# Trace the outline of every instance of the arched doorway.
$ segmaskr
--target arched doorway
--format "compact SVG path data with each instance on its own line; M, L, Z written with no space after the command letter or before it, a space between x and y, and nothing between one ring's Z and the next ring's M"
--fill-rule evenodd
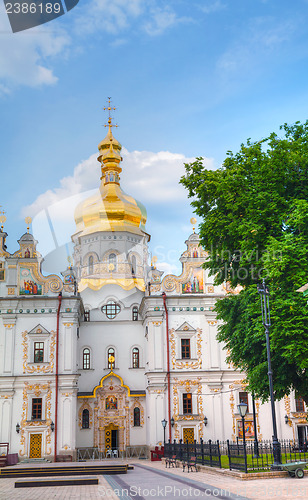
M113 450L118 450L119 446L119 434L118 436L119 431L119 427L114 425L115 424L111 423L109 425L105 427L105 452L107 455L107 451L110 450L115 451Z

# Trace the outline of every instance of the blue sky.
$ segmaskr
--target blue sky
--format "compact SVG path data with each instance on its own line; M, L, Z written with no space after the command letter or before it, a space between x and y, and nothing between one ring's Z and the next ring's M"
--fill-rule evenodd
M34 216L44 208L96 187L99 183L99 167L95 160L97 145L105 135L106 118L103 111L107 96L111 96L116 107L115 120L120 126L114 133L124 147L122 185L124 190L140 199L148 209L148 230L152 235L151 251L158 254L163 267L172 271L180 270L174 255L185 250L183 242L190 232L189 218L193 215L184 189L178 185L185 159L204 156L210 169L221 165L227 150L235 151L249 137L256 141L272 131L279 131L279 124L307 119L308 98L307 73L308 47L307 0L137 0L80 0L78 6L62 17L38 28L13 34L2 6L0 12L0 74L1 180L0 203L6 211L9 251L16 250L16 240L25 230L23 219L28 213ZM41 224L37 224L37 235L44 239Z

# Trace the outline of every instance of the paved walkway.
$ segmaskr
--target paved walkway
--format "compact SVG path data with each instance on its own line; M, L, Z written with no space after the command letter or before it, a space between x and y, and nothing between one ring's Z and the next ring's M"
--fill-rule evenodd
M210 499L217 498L221 500L242 500L246 499L255 500L265 499L270 500L308 500L308 475L301 479L287 477L244 481L228 476L223 476L210 472L199 472L183 473L182 469L167 468L160 462L154 462L134 460L135 469L125 475L99 476L99 485L53 487L18 489L14 488L15 479L0 479L0 500L83 500L87 499L134 500L167 500L205 498Z

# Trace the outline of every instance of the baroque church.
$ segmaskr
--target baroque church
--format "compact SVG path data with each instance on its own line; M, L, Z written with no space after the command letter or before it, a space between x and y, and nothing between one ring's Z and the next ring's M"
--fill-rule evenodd
M242 438L241 419L237 409L238 402L245 402L248 406L245 431L246 439L254 439L253 402L246 388L245 375L226 362L226 352L216 338L218 324L214 310L215 302L233 291L226 286L216 286L203 265L207 256L194 229L185 242L187 248L179 257L183 269L180 276L164 275L149 258L150 237L146 229L147 214L144 206L122 190L120 182L121 166L121 145L112 134L112 122L110 117L107 136L98 146L101 175L98 193L79 204L75 211L76 230L72 236L74 247L74 264L60 275L43 276L41 269L42 258L37 249L37 242L30 232L30 219L26 233L20 237L16 253L10 254L6 248L5 216L0 217L0 381L0 441L9 443L11 453L18 453L20 460L28 458L46 458L51 460L57 455L70 455L76 459L78 449L98 449L102 454L120 456L129 450L152 449L167 440L221 440ZM307 436L306 409L303 402L291 395L276 403L279 438L295 439ZM255 412L257 439L270 439L272 435L270 405L255 400Z

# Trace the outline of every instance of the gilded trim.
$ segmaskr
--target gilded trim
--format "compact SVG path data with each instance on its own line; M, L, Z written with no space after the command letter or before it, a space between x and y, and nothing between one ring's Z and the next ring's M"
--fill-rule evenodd
M94 387L92 395L80 395L79 394L78 399L87 398L92 398L96 397L96 393L97 389L102 388L104 380L105 380L110 377L113 376L119 379L121 383L121 387L124 387L128 392L128 396L131 397L143 397L146 395L142 394L133 394L132 396L129 386L125 385L123 381L122 377L116 374L111 370L110 372L101 379L99 385L98 385Z

